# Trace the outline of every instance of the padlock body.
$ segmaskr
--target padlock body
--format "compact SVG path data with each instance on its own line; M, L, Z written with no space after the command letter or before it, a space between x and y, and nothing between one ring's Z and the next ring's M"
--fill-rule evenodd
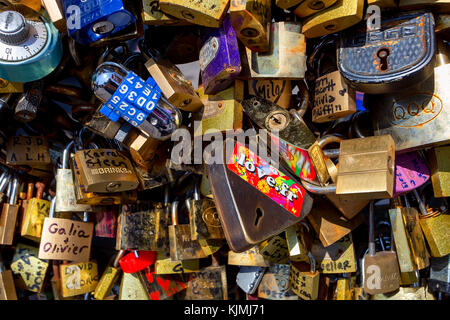
M98 279L97 262L80 262L82 263L68 264L61 264L60 267L61 281L62 297L68 297L75 296L94 291L98 283Z
M338 0L323 0L319 1L311 0L307 0L302 2L301 1L300 5L295 8L294 13L297 16L301 18L305 18L317 13L329 7L334 4Z
M225 266L211 266L203 269L199 272L189 274L190 280L186 289L186 293L185 300L228 300L228 288L226 274L225 270Z
M5 245L12 245L14 236L17 218L19 207L19 205L4 204L2 210L0 220L0 244Z
M22 224L21 232L21 236L31 239L38 242L41 237L44 219L49 216L50 208L50 202L42 199L33 198L28 201L26 210L24 216Z
M217 210L213 201L209 199L204 199L200 200L190 200L191 204L189 210L191 234L191 240L208 239L224 239L224 234L221 225Z
M423 216L420 217L420 223L421 227L430 249L430 253L432 257L442 257L450 254L450 241L447 230L450 228L450 215L447 213L441 213L441 214L434 216L429 217Z
M189 224L184 224L180 225L170 225L168 231L169 229L170 252L170 256L172 260L188 260L202 258L206 257L199 242L191 240L191 233Z
M291 263L290 268L289 281L289 285L290 289L302 299L305 300L315 300L318 298L319 282L319 277L320 275L318 271L313 272L309 271L310 267L307 263L297 262L299 263Z
M257 295L260 298L271 300L297 300L300 298L289 288L289 282L290 264L272 264L265 272L261 281L258 287L258 291Z
M381 251L372 256L368 254L365 256L364 267L364 291L371 295L392 292L399 288L400 273L399 270L396 253L392 251Z
M431 168L431 178L435 197L450 197L450 146L445 146L431 149L428 154L429 156L429 161Z
M267 80L248 80L248 89L249 95L253 95L272 102L281 107L288 110L291 106L292 88L291 80L285 80L269 79Z
M4 271L0 271L0 300L17 300L16 288L15 287L12 271L11 270L8 270Z
M94 211L93 207L89 205L77 204L75 194L73 178L73 174L71 169L57 169L56 182L56 198L55 211L56 213L63 212L75 212Z
M118 279L120 275L120 269L114 267L108 266L104 272L98 283L94 293L94 298L98 300L103 300L110 294L113 287Z

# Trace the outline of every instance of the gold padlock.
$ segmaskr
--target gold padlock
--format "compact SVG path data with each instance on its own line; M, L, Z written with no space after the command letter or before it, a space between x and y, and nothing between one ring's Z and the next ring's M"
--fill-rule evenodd
M271 79L266 80L248 80L248 89L249 95L253 95L270 101L285 109L291 108L292 87L291 80Z
M307 0L302 2L299 6L295 8L294 13L297 16L301 18L305 18L317 13L329 7L334 4L338 0L319 0L321 1L313 0Z
M72 264L61 264L60 266L61 282L62 296L65 297L75 296L94 291L98 283L98 278L97 263L93 261L88 262L84 262Z
M104 300L111 292L114 285L117 281L120 275L119 259L122 257L125 252L123 249L115 257L113 265L108 265L105 270L100 279L95 289L94 294L94 298L98 300Z
M158 251L157 256L155 263L155 274L180 274L196 272L200 271L199 259L171 261L170 255L166 252Z
M267 267L271 264L259 253L258 245L254 247L241 253L239 253L230 250L228 254L228 265L247 266L252 266Z
M165 13L181 19L186 20L192 23L208 27L213 27L217 28L220 27L222 21L229 7L229 0L195 0L191 1L179 0L160 0L159 2L161 10Z
M450 195L450 146L444 146L442 147L438 147L431 149L428 153L428 158L430 166L432 184L435 197L449 197Z
M46 200L42 199L43 193L46 186L42 183L38 182L36 185L36 196L28 201L27 207L24 216L22 223L21 232L21 236L30 239L34 241L39 242L41 237L44 219L49 216L50 210L50 202Z
M271 264L271 265L264 274L258 287L258 297L261 298L271 300L298 300L299 298L289 287L289 282L290 264Z
M319 279L320 275L318 271L316 271L316 264L315 260L309 252L308 256L310 259L310 263L309 267L308 264L303 262L291 262L290 269L289 282L289 286L294 293L298 295L301 299L308 300L315 300L318 298L319 284Z
M5 300L17 300L16 287L15 287L13 275L11 270L6 270L4 266L2 257L0 254L0 301Z
M142 4L143 8L142 17L143 23L148 25L179 26L189 25L190 23L188 21L176 18L166 14L161 10L159 4L159 0L142 0Z
M287 241L283 238L277 235L260 243L259 248L259 252L264 258L266 260L273 263L288 263L289 255Z
M47 140L45 137L35 136L16 136L9 139L7 145L7 150L6 163L14 166L23 165L34 166L38 167L51 165L51 162L49 148Z
M84 126L93 131L97 134L109 139L114 139L122 124L123 120L119 119L116 123L112 121L102 114L97 110L87 122L83 123Z
M350 27L356 24L362 20L364 12L363 12L365 0L337 0L337 2L333 5L313 16L305 20L302 29L302 33L308 38L314 38L340 31Z

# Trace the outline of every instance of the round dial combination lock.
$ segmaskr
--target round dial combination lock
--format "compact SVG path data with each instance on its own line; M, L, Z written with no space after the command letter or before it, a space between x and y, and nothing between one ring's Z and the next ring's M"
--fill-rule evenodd
M37 13L30 10L20 10L21 12L13 10L6 10L0 13L0 78L15 82L28 82L37 80L43 78L54 70L60 62L62 55L62 44L58 32L53 25Z

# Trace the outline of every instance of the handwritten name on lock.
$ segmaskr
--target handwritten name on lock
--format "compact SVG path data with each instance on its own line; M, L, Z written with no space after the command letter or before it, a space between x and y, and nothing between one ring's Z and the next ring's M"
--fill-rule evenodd
M7 152L6 163L12 165L37 165L50 164L51 162L50 154L47 140L43 137L35 136L14 136L9 139L7 145Z
M80 164L83 169L90 169L90 173L93 175L112 174L132 174L131 165L130 161L126 157L116 150L110 149L86 149L88 150L77 151L77 158L80 159Z
M89 223L57 218L45 218L39 251L39 259L61 260L65 260L77 262L81 262L89 260L93 230L93 223Z

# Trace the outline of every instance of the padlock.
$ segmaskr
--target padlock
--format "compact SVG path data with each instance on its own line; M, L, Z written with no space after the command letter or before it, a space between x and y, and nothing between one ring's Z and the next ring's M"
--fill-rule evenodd
M400 0L399 3L399 9L403 10L420 9L432 9L433 11L442 12L449 12L450 10L450 1L448 0Z
M15 253L13 257L13 261L11 264L11 269L14 274L19 274L23 280L25 284L28 291L40 293L43 289L47 271L49 264L47 261L38 258L38 248L33 247L19 243L16 247Z
M0 300L19 300L17 299L16 288L14 282L13 275L11 270L6 270L6 269L3 262L2 256L0 254Z
M256 96L263 99L268 100L274 103L284 109L288 109L291 107L292 87L291 80L271 79L265 80L247 80L248 87L248 91L249 95Z
M340 146L339 164L337 176L336 190L336 194L361 199L391 198L393 194L394 178L395 148L394 141L390 135L345 140L341 141Z
M363 222L363 216L360 214L351 219L348 219L341 215L340 212L325 199L320 200L316 199L313 207L307 218L310 223L317 234L324 247L327 247L333 244L340 239L351 232Z
M259 253L259 248L260 247L256 246L240 253L237 253L231 250L229 251L228 256L228 265L247 266L252 266L267 267L271 264Z
M98 282L98 274L97 263L94 261L87 262L82 262L70 264L60 264L61 284L61 291L63 297L69 297L83 294L88 293L94 291L97 286Z
M157 275L149 267L139 272L137 272L147 292L147 296L152 300L163 300L170 299L173 295L186 289L187 285L183 276L181 275Z
M51 162L48 143L46 138L42 136L14 136L9 139L7 145L7 150L6 163L13 166L24 165L40 167L45 167L51 164Z
M177 26L182 26L190 24L189 22L184 20L173 17L164 13L160 8L159 4L159 0L142 0L143 11L142 16L143 23L148 25Z
M77 204L75 195L74 186L73 174L69 164L70 156L70 151L75 143L72 140L65 148L63 152L62 163L62 169L57 169L56 180L56 196L55 213L68 212L75 212L94 211L93 207L89 205Z
M167 60L156 60L152 58L147 61L145 65L148 71L168 101L178 108L185 111L196 111L200 109L202 105L200 98L196 94L191 82L187 80L178 67Z
M318 180L321 185L326 185L328 181L329 181L331 177L328 169L326 164L327 158L324 154L322 149L328 144L333 143L341 143L343 139L339 136L335 135L325 135L317 140L309 147L308 152L310 158L313 166L314 166L316 174Z
M428 160L430 164L431 172L431 179L433 187L434 195L436 197L450 197L450 168L448 160L450 156L450 146L444 146L442 147L432 148L428 153Z
M448 100L447 92L442 84L448 82L449 76L450 64L448 58L448 49L441 40L438 40L438 51L436 57L436 64L434 70L434 74L419 84L405 91L391 94L376 95L376 107L372 96L367 96L367 107L371 110L374 132L375 135L391 134L395 142L397 152L403 152L435 146L448 144L450 140L450 132L446 124L449 122L450 114L447 110L446 103Z
M134 138L130 141L126 141L125 144L129 147L129 151L132 158L135 163L143 169L148 169L160 145L160 141L141 133Z
M19 82L11 82L0 78L0 93L20 93L24 92L24 84Z
M197 89L199 96L202 101L204 106L201 112L198 113L198 117L202 121L196 126L194 125L194 137L204 136L204 138L213 135L218 131L225 134L230 131L242 129L243 117L243 111L241 103L244 97L244 83L240 80L235 80L233 85L226 89L213 95L206 95L202 86Z
M148 135L158 140L167 140L171 135L179 126L182 120L180 111L161 95L161 90L152 78L148 78L146 83L135 73L128 70L123 66L112 62L106 62L98 66L92 77L92 88L96 97L100 99L104 104L100 110L100 112L115 122L121 117ZM197 97L192 89L193 96L180 102L184 105L194 105L193 97ZM174 95L172 91L165 93L177 98L188 89L181 90L179 85L180 93ZM173 82L178 81L177 77ZM173 73L176 77L178 73ZM169 84L168 88L172 90ZM161 78L165 79L162 75Z
M14 117L15 119L24 123L28 123L36 118L43 98L43 81L34 81L29 84L26 88L25 92L20 95L19 99L17 99L14 105Z
M348 276L350 275L348 274L343 274L344 278L339 278L337 279L336 290L334 294L334 300L351 300L351 289L355 282L355 277Z
M188 2L181 0L159 0L159 4L162 11L165 13L173 16L202 26L218 28L221 24L224 17L229 7L229 0L210 0L207 2L197 0Z
M146 201L139 201L135 204L126 204L122 205L122 211L119 217L118 222L116 245L116 250L141 250L152 251L161 250L163 251L168 250L168 237L167 229L169 218L167 210L162 203L154 203Z
M381 30L366 31L366 24L344 31L340 38L337 59L339 70L347 83L356 90L372 94L391 93L400 91L424 81L432 75L435 61L435 47L434 20L431 13L412 12L391 17L381 18ZM404 51L416 47L420 48L406 58L402 58Z
M51 204L50 201L44 200L43 196L45 185L39 181L36 185L36 193L35 198L30 199L27 204L26 210L24 213L21 229L21 236L32 240L36 242L40 241L43 228L44 219L49 216Z
M88 129L105 138L112 139L114 138L120 129L121 125L124 120L120 119L116 122L111 120L102 114L97 110L87 122L83 123L84 126L88 128Z
M301 18L305 18L320 12L324 10L334 4L337 0L307 0L302 2L297 6L293 12L295 15Z
M186 260L172 261L168 252L157 251L157 256L154 267L155 267L155 274L180 274L196 272L200 271L199 259Z
M11 186L11 192L9 195L8 203L3 204L0 220L0 244L5 245L12 245L14 236L16 223L19 209L19 205L16 204L19 190L19 182L17 177L14 177L13 181L10 182Z
M120 286L119 300L149 300L149 296L138 274L123 273Z
M287 242L282 236L276 235L264 241L259 244L259 252L264 258L266 260L272 263L288 263L289 255Z
M56 202L55 198L52 198L49 216L44 219L38 257L39 259L56 260L66 260L76 262L89 261L93 234L93 223L87 222L88 218L88 213L84 212L83 222L73 220L57 218L54 217L54 211ZM64 277L64 272L61 272L62 278Z
M105 207L103 210L96 212L95 237L111 238L116 238L117 226L117 211L118 211L116 206L109 206L111 207Z
M179 224L178 219L178 201L174 201L171 205L171 214L172 224L168 226L169 233L170 251L170 256L172 260L185 260L203 258L207 256L203 251L202 248L197 240L191 240L191 233L189 224Z
M259 284L258 288L257 297L270 300L297 300L300 298L289 288L289 284L290 264L272 264L265 272L262 279Z
M307 110L302 109L299 113L296 110L288 111L267 100L256 97L252 97L242 101L242 106L246 114L260 127L265 129L270 133L275 130L276 134L276 138L280 140L280 144L285 143L291 146L303 149L307 149L315 142L315 137L302 118L302 113ZM279 149L283 149L281 145Z
M123 192L133 190L137 188L139 184L134 168L131 162L123 153L118 150L110 149L85 149L76 151L74 158L81 174L81 181L87 192L98 192L102 193L115 192Z
M93 43L118 32L133 24L136 20L132 13L126 8L122 0L116 0L108 1L100 0L89 4L79 0L61 0L64 10L67 25L68 35L79 43L85 45Z
M224 144L220 164L213 163L208 165L208 175L222 226L229 246L233 251L240 252L247 250L256 244L284 230L288 227L298 222L308 214L312 205L312 198L295 181L290 179L288 174L271 166L267 160L258 156L244 145L231 139L227 139ZM227 145L233 152L231 156L226 154ZM249 198L253 199L250 203Z
M14 4L4 1L0 15L0 48L3 53L0 71L0 78L10 81L17 82L29 82L41 79L48 75L57 67L61 60L63 51L62 41L57 29L53 25L45 16L21 4ZM15 25L14 33L10 31L10 26Z
M67 33L67 27L65 17L64 10L60 1L58 0L42 0L42 4L46 11L53 25L57 28L59 32L64 33L62 34Z
M230 20L233 27L237 34L238 39L248 48L253 51L260 52L265 52L269 50L269 35L271 19L271 1L265 0L261 0L251 1L245 0L243 1L230 1Z
M193 199L187 199L189 211L189 216L191 236L191 240L210 239L224 239L224 235L214 201L207 199L201 199L200 196L198 182L194 185Z
M389 214L397 255L400 270L402 273L416 271L423 269L429 266L429 255L426 248L425 239L420 226L419 215L416 209L410 207L407 199L405 196L405 203L406 207L402 207L401 199L398 197L392 200L393 208L389 210Z
M266 268L264 267L241 266L238 273L236 277L236 282L240 289L242 289L245 293L250 294L254 294L258 288L259 285L264 275Z
M414 189L413 192L419 205L419 212L420 224L424 235L429 247L431 256L434 257L442 257L450 254L450 242L444 231L450 228L450 215L448 212L448 208L444 213L437 209L427 208L426 207L416 189Z
M306 19L303 24L302 29L302 33L308 38L316 38L325 35L335 33L348 28L356 24L362 20L364 12L364 0L337 0L334 4L326 9L321 11L313 16Z
M308 256L310 260L310 266L306 263L300 262L291 262L290 266L289 281L289 285L290 289L302 299L305 300L315 300L318 298L319 284L319 279L320 275L318 271L316 271L316 262L314 258L310 252Z
M94 298L97 300L104 300L108 296L109 296L112 290L120 275L121 270L119 266L119 260L126 251L122 250L115 256L112 266L108 265L102 275L95 289L94 294Z
M259 52L253 51L246 47L241 53L241 58L242 70L239 77L245 79L288 79L295 80L304 78L306 67L306 42L305 37L301 32L301 24L298 22L292 22L287 21L283 22L277 22L271 23L269 41L270 44L267 52Z
M428 285L429 291L434 292L440 292L448 294L450 293L450 255L439 258L430 258L430 275L428 281Z
M37 12L39 12L41 9L41 1L37 0L8 0L13 4L22 5L26 6L31 9Z
M373 199L370 203L369 232L369 249L368 254L365 255L363 259L364 265L363 271L364 281L364 291L369 294L372 295L396 291L399 287L400 273L396 253L393 251L384 251L376 253L374 238L375 229L374 222L374 203Z
M285 232L287 245L289 252L289 261L304 261L308 259L307 255L309 251L307 247L307 239L308 235L305 231L305 228L309 233L309 227L305 222L300 222L300 223L292 226L286 229Z
M198 272L189 274L189 281L187 285L185 299L188 300L228 300L228 287L226 273L226 269L224 265L219 265L218 259L213 253L212 258L212 262L211 266L204 268Z
M316 75L314 87L314 105L312 109L312 121L318 123L330 121L347 116L356 112L356 92L346 84L337 68L335 57L336 45L337 40L335 36L326 36L314 49L314 50L308 58L308 68L316 71ZM331 67L324 72L319 66L324 65L323 56L328 57L331 61ZM331 54L324 53L319 59L319 52L330 46Z
M380 294L376 294L371 297L371 300L397 300L395 301L402 300L436 300L433 295L434 294L429 293L426 287L400 287L398 290L392 293Z

